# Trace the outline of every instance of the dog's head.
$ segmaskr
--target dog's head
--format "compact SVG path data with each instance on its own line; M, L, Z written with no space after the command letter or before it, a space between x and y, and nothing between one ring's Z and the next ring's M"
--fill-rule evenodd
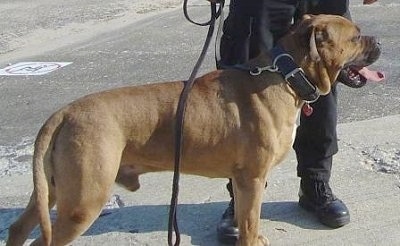
M343 17L331 15L305 15L302 20L293 30L290 34L282 39L280 43L287 51L290 51L295 60L305 72L308 77L318 88L323 95L329 93L331 86L336 80L340 71L344 68L351 66L355 68L360 68L370 65L378 59L380 55L380 45L374 37L368 36L361 36L360 30L355 24ZM300 48L300 52L296 51Z

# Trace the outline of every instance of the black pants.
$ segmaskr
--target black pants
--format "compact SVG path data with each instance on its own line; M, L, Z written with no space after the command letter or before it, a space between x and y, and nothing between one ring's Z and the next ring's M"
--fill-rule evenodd
M314 14L333 14L340 15L350 18L348 10L349 0L235 0L231 0L230 12L224 23L220 46L221 60L217 63L217 67L244 63L255 56L264 49L270 49L274 43L288 31L294 17L307 13ZM300 122L293 147L296 153L298 163L297 174L300 178L316 179L328 182L331 175L332 157L338 150L336 129L337 123L337 98L336 87L334 86L328 95L320 97L318 101L312 104L314 111L311 116L300 115ZM231 181L227 186L232 198L233 196Z

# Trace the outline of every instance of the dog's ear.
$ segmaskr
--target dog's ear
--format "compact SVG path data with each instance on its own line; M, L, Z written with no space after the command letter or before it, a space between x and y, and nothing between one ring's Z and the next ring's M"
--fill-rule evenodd
M317 83L318 88L322 95L329 93L332 85L337 75L333 75L333 71L328 68L333 68L332 60L327 56L326 51L324 54L324 50L327 43L329 43L330 37L329 31L327 25L321 24L323 25L318 25L313 28L312 34L310 38L310 56L312 60L316 63L319 71L319 75L320 79Z
M307 14L302 16L300 31L301 29L300 34L302 37L304 47L308 46L309 50L308 49L309 56L313 62L317 62L321 60L321 58L318 51L318 47L319 43L323 41L323 36L321 31L315 24L313 20L316 17L313 15Z
M334 29L331 29L326 21L319 15L314 16L312 15L305 15L299 23L298 30L297 32L301 41L301 45L306 48L304 51L308 59L305 59L311 63L306 66L310 68L308 72L313 79L313 81L323 95L329 93L331 86L334 82L339 71L337 67L334 63L335 59L331 47L331 35L335 35Z
M310 60L314 63L318 74L319 80L314 82L322 94L328 94L331 88L332 80L330 75L330 71L327 70L326 63L326 58L323 49L325 42L329 42L329 34L326 25L322 24L317 24L311 21L310 25L308 27L307 33L306 37L308 38L309 46L309 56Z
M325 65L321 62L319 62L318 64L317 62L317 67L320 80L315 82L321 94L321 95L325 95L329 93L331 89L332 84L334 83L334 79L331 78L330 74Z
M309 39L309 54L311 59L315 62L319 62L321 59L321 58L318 52L317 45L317 37L319 42L320 40L320 33L316 32L315 27L311 27L311 33ZM318 38L317 36L318 34Z

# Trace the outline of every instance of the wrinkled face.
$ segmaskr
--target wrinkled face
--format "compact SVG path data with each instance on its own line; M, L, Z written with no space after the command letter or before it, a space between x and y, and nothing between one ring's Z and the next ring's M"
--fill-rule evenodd
M376 41L375 37L367 36L362 36L359 28L349 20L338 16L325 16L321 15L315 17L313 22L314 26L314 37L318 54L322 57L326 63L334 66L343 67L351 65L360 66L366 66L370 65L378 59L381 52L379 43Z
M350 66L356 68L355 72L361 68L369 65L376 61L380 55L380 45L374 37L366 36L361 36L360 29L352 22L340 16L326 15L318 15L316 16L306 15L295 31L299 33L301 37L308 49L303 65L303 69L308 70L306 73L310 74L322 94L329 93L331 84L334 83L340 70Z

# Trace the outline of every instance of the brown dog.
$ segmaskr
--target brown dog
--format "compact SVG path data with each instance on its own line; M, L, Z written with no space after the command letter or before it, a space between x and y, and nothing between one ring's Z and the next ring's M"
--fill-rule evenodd
M83 233L94 222L110 195L112 186L115 181L133 192L139 188L138 176L148 172L172 170L174 161L174 131L175 113L179 96L183 87L182 81L115 89L86 96L66 106L51 116L41 129L36 139L33 160L33 170L34 190L27 208L18 220L11 226L7 246L22 245L35 225L40 223L43 236L35 241L34 245L65 245ZM181 170L185 173L213 177L233 178L235 197L236 219L241 234L236 245L268 245L268 240L258 234L262 196L267 175L271 168L282 160L292 145L292 135L299 110L304 103L279 73L264 72L255 77L242 70L228 69L209 73L197 79L188 100L184 138L184 153ZM342 17L321 15L307 17L289 34L282 39L280 44L301 68L322 94L327 94L341 69L348 65L367 66L379 57L379 44L371 37L360 36L359 28ZM260 65L271 65L271 59L264 55L251 62ZM49 211L56 203L58 215L52 228Z

